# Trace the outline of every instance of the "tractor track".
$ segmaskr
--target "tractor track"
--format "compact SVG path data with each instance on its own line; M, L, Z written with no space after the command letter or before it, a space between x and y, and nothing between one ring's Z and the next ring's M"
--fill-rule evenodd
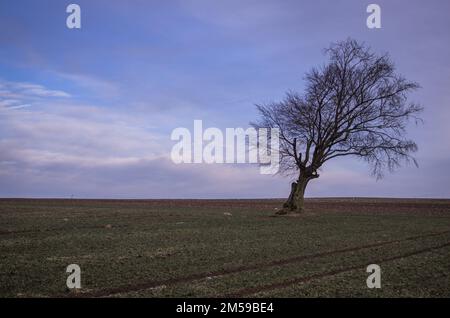
M446 243L436 246L422 249L396 256L385 258L378 259L368 263L365 263L335 270L323 273L315 274L307 276L284 281L279 283L270 284L252 288L247 288L239 290L236 292L224 295L218 298L237 298L244 297L256 294L262 292L285 288L298 284L308 282L312 280L333 276L344 273L363 268L371 264L378 264L418 255L450 246L450 242L446 242Z
M107 228L111 229L116 228L125 228L129 226L127 225L111 225L111 227L108 227L108 225L92 225L90 226L66 227L55 228L41 229L36 229L13 231L0 231L0 236L3 235L25 234L32 233L41 233L54 232L70 230L74 230L95 229L103 229Z
M63 294L55 297L106 297L118 294L138 291L200 280L215 277L262 269L296 263L308 260L342 253L353 252L391 244L409 241L450 233L450 230L408 237L401 239L392 240L352 247L310 254L277 260L266 263L260 263L221 270L208 272L196 273L181 277L155 281L149 281L138 284L126 285L93 291L70 294ZM261 291L279 288L297 283L314 279L338 274L360 268L363 264L343 269L283 282L252 289L245 289L229 296L241 297L240 294L246 295L256 293L261 289ZM450 242L440 247L434 247L413 252L399 256L397 256L379 261L384 262L414 255L450 245Z

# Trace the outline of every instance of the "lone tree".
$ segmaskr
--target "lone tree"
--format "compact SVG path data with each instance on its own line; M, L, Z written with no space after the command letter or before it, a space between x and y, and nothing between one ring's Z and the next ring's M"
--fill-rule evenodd
M305 189L311 180L319 177L318 170L328 161L337 157L354 156L361 158L371 165L372 173L378 179L382 177L385 169L391 171L403 162L417 163L410 153L417 151L416 142L405 138L405 129L410 119L421 120L416 116L423 110L419 105L407 102L407 94L419 87L417 83L411 82L396 73L394 65L387 55L378 55L371 52L370 48L352 39L348 39L331 45L325 52L329 59L327 64L319 68L313 68L305 77L306 84L304 94L289 92L283 101L264 105L257 105L261 117L258 122L251 124L256 128L278 128L280 133L280 168L282 173L294 173L297 179L292 185L290 194L281 213L297 213L303 210Z

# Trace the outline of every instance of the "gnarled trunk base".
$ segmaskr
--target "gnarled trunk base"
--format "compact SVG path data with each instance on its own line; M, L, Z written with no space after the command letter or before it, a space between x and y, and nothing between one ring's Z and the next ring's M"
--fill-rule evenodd
M304 195L307 184L310 179L304 178L298 178L300 179L296 182L291 183L291 192L288 199L284 204L282 209L276 214L298 214L304 212Z

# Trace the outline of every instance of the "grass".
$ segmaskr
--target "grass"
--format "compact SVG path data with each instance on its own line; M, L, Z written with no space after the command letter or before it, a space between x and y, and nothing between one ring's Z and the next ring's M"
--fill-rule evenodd
M445 246L450 240L450 200L338 199L311 199L307 201L307 213L300 217L273 217L275 210L282 202L278 200L43 200L1 199L0 204L0 297L47 297L74 296L66 287L66 266L73 263L81 266L82 290L77 296L98 297L222 297L230 295L242 297L450 297L450 246ZM382 267L382 289L368 289L366 285L366 264L377 263Z

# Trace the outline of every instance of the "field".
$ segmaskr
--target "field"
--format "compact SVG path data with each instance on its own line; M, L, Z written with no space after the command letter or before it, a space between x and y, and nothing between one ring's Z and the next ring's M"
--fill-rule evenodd
M274 217L275 210L282 204L281 200L64 200L0 199L0 297L268 297L450 297L450 200L364 199L307 199L307 213L298 217ZM69 291L66 286L66 267L73 262L81 267L81 290L77 292ZM382 289L369 289L366 285L366 266L372 263L381 265Z

